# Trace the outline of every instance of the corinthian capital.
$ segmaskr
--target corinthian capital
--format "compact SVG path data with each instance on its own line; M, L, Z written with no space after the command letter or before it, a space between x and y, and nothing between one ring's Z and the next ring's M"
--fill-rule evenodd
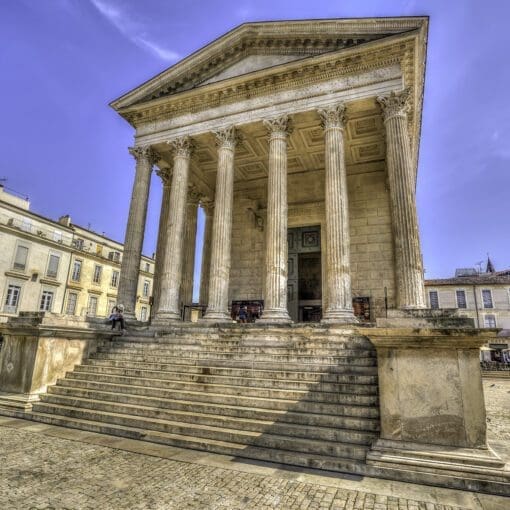
M287 115L283 115L276 118L264 120L263 123L267 129L270 138L277 137L285 137L291 134L293 130L290 117Z
M385 122L394 117L399 116L405 117L410 108L410 92L409 88L397 92L393 91L388 95L376 97L382 109Z
M338 104L329 106L325 108L317 110L318 113L321 119L321 126L326 130L332 128L337 128L344 129L347 119L345 112L346 108L344 103L338 103Z
M188 136L184 136L167 142L167 143L171 148L175 157L184 157L189 158L193 152L194 146L193 140Z
M162 180L164 186L169 186L171 183L172 176L173 172L171 168L167 167L164 167L156 169L156 173Z
M151 146L147 145L148 146L129 147L128 149L130 154L134 157L137 162L144 159L148 161L150 165L154 165L159 159L159 155Z
M201 194L199 189L193 184L189 184L188 188L188 192L187 201L188 205L194 205L198 206L199 203L201 198Z
M226 148L232 150L234 150L237 144L243 140L238 130L233 126L229 126L229 127L219 130L213 132L215 136L216 146L219 148Z

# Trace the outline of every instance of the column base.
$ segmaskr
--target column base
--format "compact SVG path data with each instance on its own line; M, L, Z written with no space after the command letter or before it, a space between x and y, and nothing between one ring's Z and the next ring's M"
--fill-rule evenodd
M287 310L275 309L264 309L262 315L255 323L262 324L289 324L293 322L289 315Z
M327 310L322 318L321 322L327 324L351 324L358 323L359 321L354 314L352 309L337 309L333 310Z
M151 322L151 325L156 326L164 326L169 323L178 322L182 322L180 314L175 312L158 312Z
M205 315L197 322L202 323L206 323L210 324L215 323L232 323L233 321L231 317L228 312L218 311L210 310L212 311L206 311Z

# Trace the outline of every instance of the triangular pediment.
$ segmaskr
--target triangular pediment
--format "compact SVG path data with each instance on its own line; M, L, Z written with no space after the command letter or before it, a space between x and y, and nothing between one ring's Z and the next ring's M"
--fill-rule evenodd
M426 22L426 18L365 18L354 19L319 20L248 23L238 27L111 103L112 107L118 110L152 101L161 98L265 69L287 64L293 61L350 48L376 40L422 28Z

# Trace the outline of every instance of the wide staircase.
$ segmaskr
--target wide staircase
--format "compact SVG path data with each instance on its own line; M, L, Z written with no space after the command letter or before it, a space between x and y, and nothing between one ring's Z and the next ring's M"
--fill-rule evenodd
M376 353L369 341L354 330L330 330L318 327L277 329L273 328L186 328L182 327L156 337L148 332L116 338L52 386L33 407L30 418L42 422L187 448L202 450L241 457L360 474L366 473L365 456L372 442L378 436L379 424Z

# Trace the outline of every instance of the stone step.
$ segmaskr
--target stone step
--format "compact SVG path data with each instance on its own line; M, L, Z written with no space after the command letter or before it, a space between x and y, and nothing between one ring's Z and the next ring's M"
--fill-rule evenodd
M317 454L313 453L309 454L301 452L297 453L293 451L245 445L184 435L172 434L148 430L141 428L123 426L95 421L60 416L38 412L29 414L27 418L44 423L117 436L185 448L210 452L238 457L339 472L361 475L377 471L368 467L363 462L347 458Z
M289 354L284 355L268 354L258 354L238 352L219 352L187 351L173 355L166 353L157 354L152 352L149 354L145 352L135 355L128 349L119 349L106 350L102 349L93 357L99 356L97 354L120 355L127 355L129 359L135 356L140 356L144 361L165 362L178 359L197 359L226 360L266 362L282 362L307 363L356 366L365 367L376 367L376 358L369 357L361 358L349 356L313 356Z
M261 354L285 356L338 357L372 358L376 357L375 349L326 348L294 348L266 346L239 346L217 345L165 345L158 344L147 346L148 345L132 344L121 342L116 342L111 345L99 348L101 351L130 352L130 353L141 352L153 355L161 356L200 352L205 355L210 354L250 354L257 355Z
M124 350L128 349L131 352L139 351L148 352L159 355L163 355L167 353L200 351L205 352L238 352L260 354L288 354L318 356L341 356L364 357L376 357L376 352L374 348L370 349L352 348L347 345L339 346L338 345L317 347L308 346L298 347L293 346L285 347L277 347L265 344L261 345L241 345L236 343L230 344L209 342L205 343L201 342L176 344L169 344L153 343L153 344L134 342L117 341L105 348L115 350Z
M286 409L269 409L254 407L246 407L239 405L228 405L223 402L218 404L211 402L204 402L171 398L166 398L108 391L93 390L55 385L48 388L48 394L41 396L41 400L46 400L47 396L62 396L72 400L81 398L95 400L124 403L136 406L155 407L164 409L233 417L238 418L263 420L282 423L282 422L308 426L331 427L375 432L379 431L379 420L375 418L359 418L325 413L292 411L292 406Z
M301 381L347 383L361 385L377 385L377 376L373 375L349 375L329 372L329 370L309 372L293 370L269 370L254 368L243 368L219 366L210 365L209 363L198 362L194 365L189 365L120 360L114 359L107 359L91 358L83 362L84 365L154 370L161 371L167 371L178 373L213 375L227 375L239 377L250 377L270 379L295 380Z
M378 401L377 396L323 391L288 389L278 389L230 385L215 383L185 382L169 380L104 373L85 372L77 370L69 374L66 378L125 384L134 384L147 387L172 389L176 391L189 390L243 396L255 396L263 398L276 398L306 400L318 402L347 404L354 405L376 405Z
M226 375L206 374L206 370L199 374L180 372L174 372L158 370L151 370L144 367L136 368L129 368L105 366L99 366L91 364L74 366L74 373L84 372L98 374L128 376L138 378L158 379L167 381L184 383L185 382L196 383L208 385L213 384L243 386L254 388L267 388L287 390L305 390L331 392L350 393L366 395L377 395L377 385L363 385L344 383L316 381L309 382L292 379L271 379L259 377L239 377Z
M244 430L236 430L224 428L152 418L140 417L132 415L105 411L81 409L72 406L56 405L43 402L38 402L33 405L33 413L55 414L61 416L143 429L147 431L155 431L178 435L188 435L209 440L216 440L241 444L248 446L258 446L266 448L274 448L306 453L312 453L360 460L364 460L369 447L334 441L316 440L308 438L304 439L269 433L263 433Z
M108 391L123 394L159 398L180 400L184 402L189 401L233 406L254 407L261 409L285 411L289 409L296 412L337 415L347 417L378 419L379 414L378 407L374 405L370 406L323 402L316 402L298 399L282 398L259 397L252 394L246 395L225 394L210 392L186 390L175 391L165 387L158 387L144 386L131 381L127 384L81 379L73 379L70 374L65 378L57 381L57 387L86 389L94 391Z
M213 427L218 427L235 431L245 431L279 435L307 439L332 441L362 445L370 445L377 436L376 432L321 426L310 426L302 424L264 420L257 417L243 418L204 413L191 410L170 410L155 406L134 405L124 402L113 402L109 400L79 398L50 394L42 395L41 402L55 406L63 406L146 418ZM37 411L40 408L36 406L33 410Z

